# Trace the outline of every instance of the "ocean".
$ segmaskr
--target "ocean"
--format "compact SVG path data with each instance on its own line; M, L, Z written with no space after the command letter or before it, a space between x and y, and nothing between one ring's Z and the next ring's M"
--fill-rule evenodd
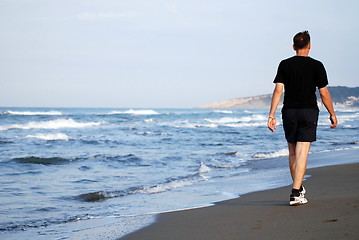
M287 148L280 120L280 111L277 112L278 130L273 134L266 127L268 110L212 109L116 109L94 108L4 108L0 109L0 214L0 239L114 239L152 223L157 213L207 206L219 201L234 198L246 193L288 185L291 181L287 163ZM318 128L318 140L312 144L308 167L347 163L339 157L327 162L324 154L339 154L343 150L359 148L359 109L344 109L337 111L340 126L331 130L327 112L321 110Z

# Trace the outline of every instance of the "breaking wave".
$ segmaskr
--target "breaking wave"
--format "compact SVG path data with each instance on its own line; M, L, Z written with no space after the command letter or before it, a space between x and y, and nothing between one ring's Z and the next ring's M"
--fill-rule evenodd
M267 123L265 122L259 122L255 123L237 123L222 125L224 126L236 128L251 127L263 127L267 126Z
M251 127L263 127L268 125L266 125L267 123L265 122L258 122L254 123L225 123L227 124L221 123L222 124L216 123L201 124L199 123L182 123L181 125L179 124L166 124L169 126L177 128L193 128L191 129L200 128L209 128L228 127L236 128Z
M76 216L70 217L66 219L59 219L53 218L36 220L34 221L27 221L26 223L20 224L13 224L13 222L9 223L13 225L11 225L4 227L0 227L0 231L4 231L15 230L21 229L23 231L29 228L34 228L38 229L40 228L44 228L52 224L60 224L72 222L77 222L83 220L94 219L99 217L97 217L91 216L87 214L86 215L80 216ZM41 211L47 211L56 210L56 208L42 208L38 210Z
M122 114L139 115L156 115L161 114L153 110L135 110L129 109L131 110L123 111L113 111L107 114Z
M207 173L211 171L210 167L206 166L202 161L199 169L199 174Z
M60 140L67 141L69 140L69 136L65 134L61 133L51 133L49 134L43 134L29 135L25 137L30 138L35 138L45 140L51 141L52 140Z
M239 118L223 117L225 118L215 119L204 119L206 122L220 124L231 123L235 123L240 121L240 119Z
M47 121L35 122L31 122L24 124L14 124L10 125L0 126L0 130L19 129L51 129L70 128L80 128L85 127L98 126L102 124L104 122L77 122L74 120L70 118L69 119L65 119L61 118L62 119L56 119Z
M233 112L234 111L226 110L213 110L214 113L219 113L232 114Z
M47 111L45 112L41 111L37 112L29 111L14 111L9 110L1 112L1 114L18 115L29 115L27 116L36 115L62 115L62 113L58 111Z
M238 118L226 117L221 118L217 119L203 119L206 121L212 123L224 124L227 123L241 123L246 122L244 123L257 122L262 122L267 120L266 116L262 115L253 115L251 116Z
M94 192L82 194L75 197L75 199L86 202L97 202L105 200L111 198L128 195L125 191L109 192L101 191L97 191L99 192Z
M252 156L255 158L273 158L277 157L288 156L289 152L288 154L288 149L282 149L280 150L275 152L269 153L257 153Z
M191 179L183 179L181 180L174 180L167 183L156 185L157 186L146 187L140 190L138 190L138 193L142 193L153 194L159 193L183 187L192 185L196 182L198 182L199 181L194 181Z
M237 118L229 117L225 117L217 119L209 119L207 118L203 120L208 123L212 124L211 127L217 126L233 127L237 128L246 127L255 127L266 126L266 117L263 115L252 115L252 116Z
M156 194L188 186L195 184L197 182L205 181L207 178L201 175L195 174L191 176L175 178L167 180L166 182L151 186L137 187L132 187L124 190L114 191L100 191L87 193L76 196L75 195L75 199L86 202L95 202L102 201L106 200L110 198L123 197L128 195L139 194ZM204 171L208 172L209 170Z

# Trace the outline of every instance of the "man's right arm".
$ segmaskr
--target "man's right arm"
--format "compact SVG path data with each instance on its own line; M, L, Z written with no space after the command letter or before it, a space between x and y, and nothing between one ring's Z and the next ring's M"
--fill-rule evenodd
M276 121L275 114L281 98L283 91L284 85L285 84L277 82L276 84L272 95L271 104L269 115L268 122L267 124L269 129L273 132L276 130Z
M330 120L332 124L331 128L335 128L337 126L338 122L334 109L331 96L327 87L323 87L319 89L320 96L324 105L329 113L330 115Z

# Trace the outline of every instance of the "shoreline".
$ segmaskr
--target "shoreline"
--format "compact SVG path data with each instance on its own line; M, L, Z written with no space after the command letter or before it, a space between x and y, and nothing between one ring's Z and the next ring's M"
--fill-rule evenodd
M359 230L351 231L354 227L350 224L359 222L358 212L359 202L359 148L332 151L309 154L308 167L304 184L307 190L306 196L310 202L305 206L289 207L290 184L289 179L289 169L276 168L288 160L285 156L267 159L263 162L257 162L250 166L255 168L262 164L269 164L279 170L276 174L279 179L274 179L264 172L255 174L253 181L261 177L260 181L267 180L266 186L257 186L253 183L247 186L247 190L235 196L194 207L182 208L161 212L154 212L146 214L117 216L111 216L70 223L75 231L69 232L63 239L82 240L88 239L125 240L152 240L170 239L174 240L181 239L192 240L253 239L324 239L352 239L359 240ZM290 212L296 213L296 209L311 209L315 203L314 212L304 210L307 215L311 218L323 215L318 209L323 209L320 204L321 198L316 191L327 189L323 196L333 198L326 209L329 213L335 209L341 212L356 212L355 219L349 222L349 235L345 236L332 235L318 236L316 232L312 235L299 234L297 238L287 235L280 235L283 229L289 229L289 233L293 233L294 227L297 223L290 219ZM323 223L330 223L334 226L339 223L338 217L329 217L310 224L317 228L326 231L332 229L320 228ZM337 201L333 195L327 195L333 190L346 199L349 192L354 193L356 202L352 203L353 198L348 197L349 202ZM6 234L12 239L22 239L27 237L31 231L35 235L36 229L30 229L22 233ZM336 231L342 232L347 226L342 224ZM307 221L307 216L301 216L298 221ZM58 229L68 228L67 224L59 225ZM329 184L332 189L322 188L323 184ZM342 209L347 204L351 205L353 209ZM270 218L264 214L269 212L274 217ZM299 229L305 229L306 225L298 225ZM39 236L39 239L47 239L47 235ZM233 236L227 238L228 232L233 232ZM335 168L343 168L339 173ZM325 172L330 168L331 175ZM238 190L243 188L242 184L238 186ZM228 182L223 181L218 187ZM338 183L337 179L344 180ZM237 182L241 184L240 177ZM288 226L284 225L293 222ZM318 185L317 181L321 181Z
M306 196L310 202L303 206L292 207L288 205L289 200L290 186L245 194L237 198L216 203L212 206L194 209L171 212L159 214L155 223L117 239L124 240L140 239L153 240L169 239L173 240L182 239L210 240L221 239L327 239L359 239L359 231L358 227L359 217L359 163L344 164L313 168L308 169L306 175L312 176L304 182L307 192ZM357 159L357 155L351 157Z

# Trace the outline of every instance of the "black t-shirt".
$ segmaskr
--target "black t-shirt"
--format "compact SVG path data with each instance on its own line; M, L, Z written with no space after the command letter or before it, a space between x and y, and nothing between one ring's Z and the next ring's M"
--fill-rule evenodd
M310 57L298 56L294 56L280 62L276 76L273 83L283 83L285 89L284 100L284 104L283 108L314 108L318 109L317 102L316 94L315 93L317 87L319 89L328 85L328 81L326 71L322 63L321 62Z

